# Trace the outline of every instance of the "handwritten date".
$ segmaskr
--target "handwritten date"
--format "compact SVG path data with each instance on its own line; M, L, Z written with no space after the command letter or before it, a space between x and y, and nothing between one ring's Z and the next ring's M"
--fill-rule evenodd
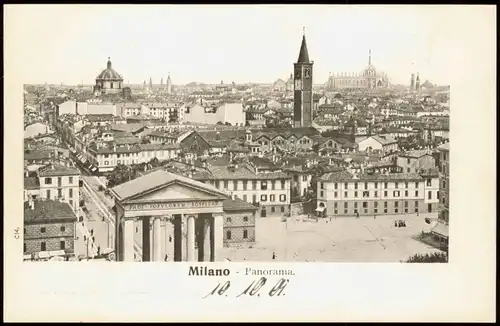
M260 296L260 292L264 292L264 290L260 291L265 284L267 283L267 279L264 277L262 277L258 280L254 281L242 292L235 297L237 298L243 296ZM267 292L268 296L272 297L277 296L281 296L285 295L284 290L288 284L290 280L282 278ZM209 293L202 299L212 296L227 296L226 291L231 287L230 281L226 281L225 283L220 283Z

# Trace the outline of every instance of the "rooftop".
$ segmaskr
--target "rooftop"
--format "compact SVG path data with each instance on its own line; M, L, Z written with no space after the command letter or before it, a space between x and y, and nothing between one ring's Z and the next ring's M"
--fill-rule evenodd
M30 208L29 202L24 202L24 223L46 223L58 221L76 221L77 217L72 209L68 203L58 201L46 200L34 200L34 209Z
M223 201L223 210L226 211L245 211L252 210L254 211L258 209L257 207L249 203L238 198L233 199L229 198Z
M41 177L54 176L58 176L79 175L81 174L79 170L75 168L71 167L67 167L57 164L51 163L39 169L39 176Z

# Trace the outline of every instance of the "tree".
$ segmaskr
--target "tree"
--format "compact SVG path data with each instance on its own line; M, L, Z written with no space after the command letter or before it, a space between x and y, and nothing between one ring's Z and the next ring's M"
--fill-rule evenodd
M220 121L219 121L215 124L220 125L225 125Z
M428 253L424 255L425 254L416 254L410 257L405 261L403 262L408 263L447 263L448 261L448 256L446 252L436 252L430 254Z

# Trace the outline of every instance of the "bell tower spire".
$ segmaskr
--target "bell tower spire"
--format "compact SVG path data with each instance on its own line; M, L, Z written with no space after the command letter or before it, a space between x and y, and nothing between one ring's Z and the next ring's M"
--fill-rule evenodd
M107 69L111 69L112 65L111 60L110 62L110 57L108 57L107 68Z
M371 49L369 49L369 65L371 65Z

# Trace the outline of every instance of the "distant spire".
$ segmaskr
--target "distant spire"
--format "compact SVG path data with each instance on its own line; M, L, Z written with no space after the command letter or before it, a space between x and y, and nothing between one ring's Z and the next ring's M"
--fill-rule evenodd
M110 57L108 57L107 68L107 69L111 69L112 65L110 59Z
M371 49L369 49L369 65L371 65Z
M303 31L304 33L300 49L299 56L297 62L298 63L309 63L309 59L307 47L306 43L305 32L305 28L304 26Z

